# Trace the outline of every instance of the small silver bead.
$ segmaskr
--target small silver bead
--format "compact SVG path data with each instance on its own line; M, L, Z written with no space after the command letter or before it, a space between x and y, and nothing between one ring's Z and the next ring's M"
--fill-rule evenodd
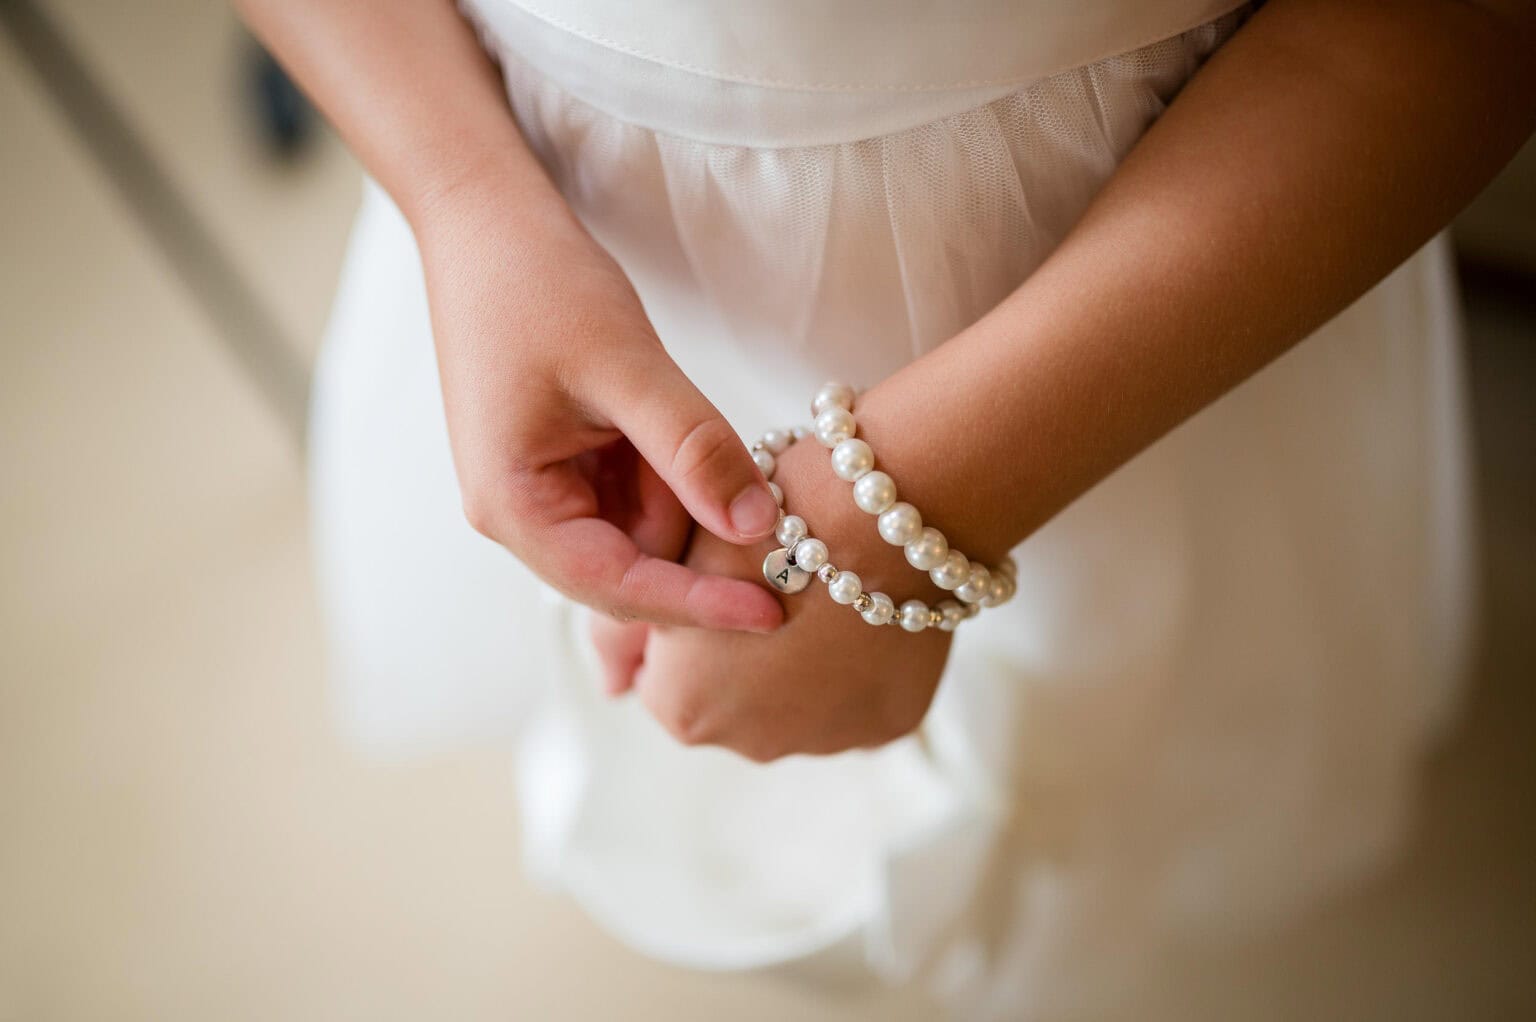
M940 627L944 619L942 612L935 608L929 608L928 627L932 628L936 628Z
M862 614L870 610L874 607L874 601L868 593L861 592L859 596L853 601L852 606L854 610Z
M840 571L829 562L823 564L817 571L817 577L824 583L830 583L837 575Z

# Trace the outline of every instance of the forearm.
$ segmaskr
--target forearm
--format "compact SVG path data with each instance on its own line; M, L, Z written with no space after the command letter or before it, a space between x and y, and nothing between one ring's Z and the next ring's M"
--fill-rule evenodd
M419 233L424 223L462 191L492 191L507 198L507 214L568 216L568 209L523 141L505 98L498 73L469 26L449 0L402 0L390 3L360 3L353 0L235 0L243 18L322 109L372 176L388 191Z
M1202 69L1135 149L1077 226L1041 268L993 313L861 397L859 423L903 493L962 550L990 559L1015 544L1120 465L1332 317L1421 245L1488 181L1531 129L1536 110L1529 13L1498 15L1452 2L1355 4L1326 0L1274 0Z

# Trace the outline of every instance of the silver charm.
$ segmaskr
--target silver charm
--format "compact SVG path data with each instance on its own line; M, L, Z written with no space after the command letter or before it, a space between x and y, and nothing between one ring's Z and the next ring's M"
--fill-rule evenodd
M782 547L769 552L763 563L763 573L767 582L780 592L788 594L800 593L808 586L812 576L809 572L791 563L788 549Z

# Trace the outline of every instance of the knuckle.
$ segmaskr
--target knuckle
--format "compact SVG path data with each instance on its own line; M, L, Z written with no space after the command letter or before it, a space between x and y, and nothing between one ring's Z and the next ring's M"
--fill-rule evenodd
M487 538L498 541L502 528L502 510L480 490L466 490L462 495L462 508L465 519L474 531Z
M465 482L461 487L461 506L465 519L474 530L482 535L506 545L514 542L517 525L529 512L531 488L525 474L510 471Z
M784 747L768 743L746 743L733 747L736 752L754 763L761 765L767 765L793 754L794 750Z
M693 425L679 443L672 458L671 469L677 479L707 478L730 472L745 456L745 449L736 433L722 417L710 416Z
M676 741L685 746L694 747L716 743L721 736L720 730L699 700L686 699L677 701L662 717L663 725Z
M626 569L616 582L612 582L599 566L578 562L573 568L573 579L576 585L587 591L609 589L609 596L602 611L618 621L627 623L642 618L643 594L637 592L634 566Z

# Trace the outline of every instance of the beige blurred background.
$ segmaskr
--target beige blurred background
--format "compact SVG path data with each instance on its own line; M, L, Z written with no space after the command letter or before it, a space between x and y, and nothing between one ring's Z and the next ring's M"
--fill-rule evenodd
M229 331L230 307L201 301L113 182L123 167L99 160L26 59L14 33L0 30L0 800L0 1021L127 1019L925 1019L936 1013L911 992L828 992L768 976L700 975L652 963L615 944L564 900L532 889L520 874L507 753L485 748L403 762L371 762L344 745L330 723L307 553L303 461L268 375L308 362L321 332L359 188L359 168L323 129L288 160L265 145L250 88L253 53L229 11L212 0L48 0L39 4L250 293L285 349L263 353ZM1477 418L1485 572L1484 654L1460 724L1427 767L1421 818L1411 845L1387 873L1290 928L1244 945L1198 950L1110 1017L1120 1019L1536 1019L1536 481L1536 145L1530 147L1460 224Z

